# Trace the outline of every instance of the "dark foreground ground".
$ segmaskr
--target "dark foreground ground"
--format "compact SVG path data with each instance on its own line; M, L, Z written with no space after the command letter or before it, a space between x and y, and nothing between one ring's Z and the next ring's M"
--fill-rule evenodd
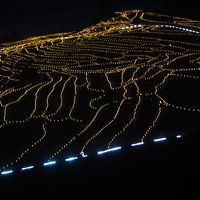
M7 195L14 194L13 192L24 195L27 191L29 196L33 194L40 194L40 192L47 195L53 194L64 195L68 196L70 194L79 195L83 193L87 193L96 192L100 193L105 192L110 192L114 194L118 192L122 192L134 195L138 195L140 190L151 189L151 192L156 193L161 191L168 194L173 190L176 195L183 194L183 192L191 190L190 195L190 199L192 199L199 193L198 189L198 185L200 174L199 151L199 145L200 133L198 132L185 136L180 139L171 139L166 142L156 143L149 143L142 147L132 148L127 148L120 152L110 153L100 156L92 156L74 162L69 164L65 163L59 163L55 166L43 167L38 168L25 172L20 172L5 176L0 176L0 189L2 196L5 192Z

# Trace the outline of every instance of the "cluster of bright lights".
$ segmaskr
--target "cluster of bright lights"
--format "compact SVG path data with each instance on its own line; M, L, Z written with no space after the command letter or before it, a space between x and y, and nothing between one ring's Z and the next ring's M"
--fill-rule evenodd
M162 24L158 25L151 25L157 28L164 28L164 27L168 28L172 28L181 30L186 31L193 33L199 34L200 32L195 30L190 29L179 26L176 26L164 24L163 25ZM143 25L141 24L136 24L127 26L121 28L122 30L126 30L130 29L143 27Z
M100 151L97 152L97 155L101 155L109 153L118 151L122 149L122 147L120 146L116 147L115 147L108 149ZM72 157L69 157L65 159L65 162L72 162L79 159L81 156L82 158L89 157L83 153L85 152L81 152L80 155L80 157L76 156ZM43 163L44 168L45 167L48 167L53 166L57 164L58 163L54 160L55 161L51 161ZM11 170L5 170L1 172L1 175L8 175L13 173L15 171ZM165 137L161 138L157 138L153 140L155 143L160 142L166 141L168 139ZM25 171L33 169L35 167L32 165L24 167L23 168L22 166L21 171ZM134 147L144 145L144 142L137 142L139 143L135 143L131 144L131 147ZM182 137L182 135L177 135L176 137L177 139Z
M43 156L48 159L44 165L55 165L55 158L64 154L74 146L81 152L82 157L88 157L84 152L91 152L96 148L95 143L108 149L98 153L102 154L111 151L111 147L122 143L120 140L131 135L131 139L141 141L131 146L143 145L145 140L154 132L166 110L171 110L194 113L200 113L199 105L183 105L174 101L175 96L171 97L162 93L169 81L187 80L194 81L194 88L198 93L198 86L200 67L199 59L200 55L200 33L197 21L145 12L138 10L133 10L120 13L112 19L84 29L80 32L70 33L62 33L51 35L29 38L25 40L1 45L0 50L0 131L2 130L1 139L4 143L4 135L9 134L15 127L19 136L21 127L40 127L39 131L35 133L35 138L25 144L23 140L18 141L19 150L10 145L15 157L14 161L9 156L6 160L1 162L1 170L14 166L31 156L35 159L43 146L50 144ZM147 116L148 108L144 112L140 111L145 103L154 107L154 112ZM134 128L141 131L136 136L132 133ZM78 159L77 157L67 158L66 162ZM58 144L51 148L55 137ZM140 119L144 119L142 128L140 126ZM24 167L24 170L28 170L34 166ZM48 138L53 138L50 143ZM179 64L181 60L185 61Z

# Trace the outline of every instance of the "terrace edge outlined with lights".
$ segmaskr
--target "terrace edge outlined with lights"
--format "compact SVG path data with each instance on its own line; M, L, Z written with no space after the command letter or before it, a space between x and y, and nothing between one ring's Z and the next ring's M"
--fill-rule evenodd
M99 151L95 154L98 156L103 156L104 154L108 154L110 153L119 151L123 149L121 146L117 146L119 147L115 147L105 150ZM78 156L69 157L63 160L68 163L73 162L79 159L80 158L85 158L89 156L82 153L80 154L82 155ZM2 176L9 175L15 172L20 171L20 170L9 169L7 170L1 171L1 174ZM53 160L54 161L45 162L42 164L44 168L45 167L49 167L53 166L57 164L57 161ZM154 143L165 142L167 141L167 138L165 137L161 137L163 138L155 138L153 141ZM37 166L30 165L30 166L23 167L22 166L21 171L28 171L33 169ZM133 148L137 148L135 147L144 145L144 142L140 142L131 144L132 149ZM183 137L183 135L176 135L176 139L179 139Z

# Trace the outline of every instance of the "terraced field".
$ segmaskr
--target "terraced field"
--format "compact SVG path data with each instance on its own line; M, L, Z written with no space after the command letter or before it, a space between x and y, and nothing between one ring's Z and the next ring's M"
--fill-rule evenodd
M39 163L73 155L83 156L101 149L109 149L118 145L122 146L129 145L133 142L142 142L160 135L173 137L177 132L187 134L190 129L199 127L200 117L200 97L199 93L200 73L200 31L199 26L200 22L183 18L174 17L136 10L132 10L118 13L117 16L87 28L79 32L63 33L29 38L25 40L0 45L0 162L1 170L32 163Z

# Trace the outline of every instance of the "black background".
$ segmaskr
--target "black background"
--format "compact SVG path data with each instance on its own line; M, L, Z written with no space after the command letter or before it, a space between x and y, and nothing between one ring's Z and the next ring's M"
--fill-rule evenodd
M199 19L199 12L198 1L193 0L185 1L163 0L165 1L153 0L149 1L145 0L136 1L130 0L74 0L52 0L50 1L34 0L27 1L23 0L14 1L1 1L0 6L0 43L14 41L37 35L43 35L51 33L61 32L76 31L88 26L92 25L102 20L108 19L112 16L114 12L135 9L140 9L153 12L186 17L193 19Z

